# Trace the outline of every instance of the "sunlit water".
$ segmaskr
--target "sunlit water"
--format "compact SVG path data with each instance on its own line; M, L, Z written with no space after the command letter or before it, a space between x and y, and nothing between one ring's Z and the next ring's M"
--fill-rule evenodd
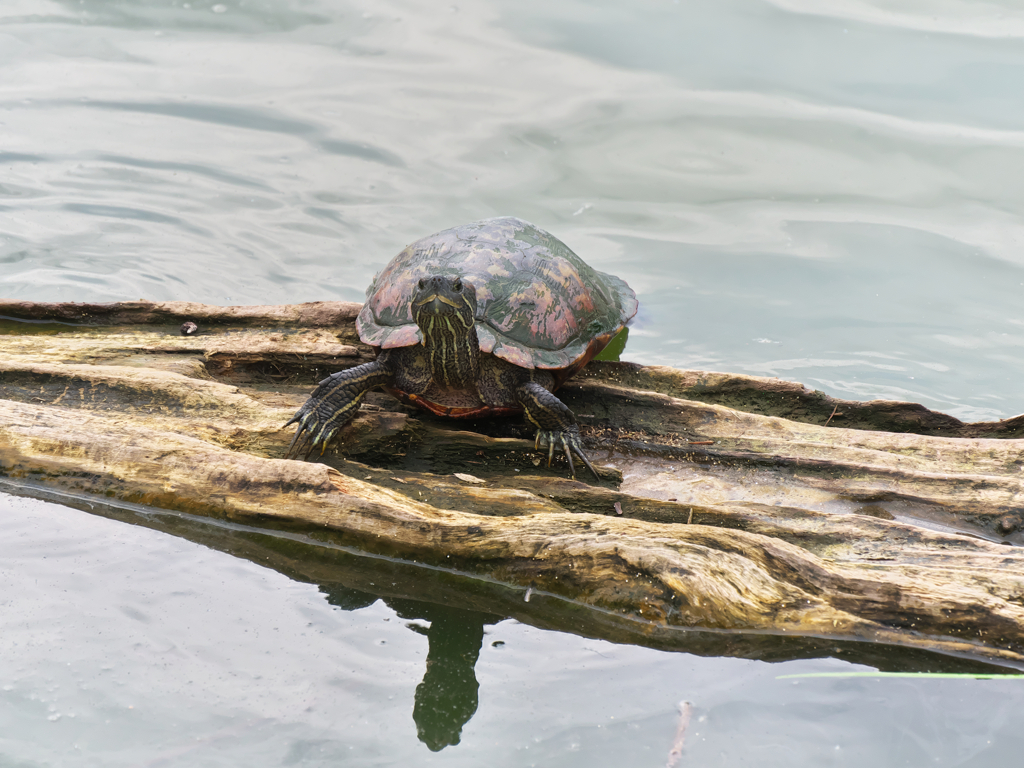
M911 399L974 421L1023 412L1024 152L1024 10L1016 3L845 0L417 3L326 0L2 0L0 21L0 297L50 301L189 300L228 304L360 299L373 274L409 241L455 224L496 215L517 215L554 232L596 268L623 276L642 302L625 357L641 362L782 376L842 397ZM480 703L457 744L432 753L417 736L412 697L423 676L427 641L383 602L344 612L313 587L187 542L39 502L4 498L0 550L0 765L664 765L683 698L696 704L684 765L1012 765L1020 749L1020 694L1014 683L775 679L786 672L850 668L841 660L768 665L620 647L503 622L487 625L476 668Z

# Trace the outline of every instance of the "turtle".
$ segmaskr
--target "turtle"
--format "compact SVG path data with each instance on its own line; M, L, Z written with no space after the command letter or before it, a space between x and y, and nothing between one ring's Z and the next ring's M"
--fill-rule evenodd
M286 425L299 424L285 457L295 457L306 447L305 459L319 446L320 452L355 415L365 394L380 388L402 401L443 416L465 418L521 413L536 431L535 450L546 444L549 467L557 447L563 450L575 479L574 453L597 478L597 473L583 449L576 416L553 392L604 348L636 314L639 305L633 289L617 277L594 270L551 233L515 217L499 217L450 228L412 243L387 264L367 289L367 300L356 318L356 329L362 342L378 349L376 360L325 377Z

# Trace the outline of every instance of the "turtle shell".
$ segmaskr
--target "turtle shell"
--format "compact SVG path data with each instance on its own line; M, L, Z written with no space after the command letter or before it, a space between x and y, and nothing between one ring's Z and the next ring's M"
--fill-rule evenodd
M368 299L357 318L356 327L363 343L386 349L415 345L423 340L411 313L411 299L419 279L431 275L458 276L475 287L477 300L476 328L481 349L520 367L559 370L576 369L594 355L635 315L638 305L635 294L622 279L592 269L557 238L525 221L511 217L490 219L445 230L409 245L377 275L367 291Z

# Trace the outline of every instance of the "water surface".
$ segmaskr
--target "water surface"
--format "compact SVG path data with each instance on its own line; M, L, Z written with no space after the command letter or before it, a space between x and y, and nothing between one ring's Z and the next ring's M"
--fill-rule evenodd
M595 267L625 277L642 300L624 357L641 362L782 376L842 397L911 399L974 421L1021 413L1024 168L1024 12L1013 3L740 0L417 3L394 0L4 0L0 22L0 296L39 301L193 300L225 305L361 298L373 274L404 245L431 232L483 217L516 214L555 233ZM1020 684L1005 681L777 679L786 673L861 668L842 658L769 663L616 645L513 623L371 600L365 605L192 542L38 501L1 497L0 765L665 765L683 698L697 708L683 765L1013 765L1020 750ZM456 743L414 719L433 626L463 626L449 637L481 638L474 666L478 700ZM472 682L455 665L456 707L464 718Z
M0 526L0 603L4 627L0 647L0 764L16 766L234 766L331 765L664 766L676 732L679 701L695 705L683 765L725 766L1012 765L1024 743L1019 726L1024 682L1000 680L839 678L792 678L788 675L871 670L869 666L826 658L779 663L674 653L546 631L472 611L374 595L335 584L312 585L185 539L28 498L5 497ZM938 657L911 662L914 669L972 669L971 665ZM847 643L835 655L852 653ZM385 594L397 585L380 583Z
M251 0L230 2L15 0L0 11L0 121L1 291L6 297L40 300L184 299L224 304L361 298L373 274L407 242L455 224L494 215L518 215L551 230L596 266L624 276L643 300L628 356L637 361L784 376L841 396L913 399L969 419L996 419L1024 411L1014 382L1020 379L1024 321L1017 299L1024 283L1020 246L1024 197L1024 112L1017 97L1024 18L1013 5L946 3L940 11L917 4L758 2L751 0L462 4L424 8L415 3Z

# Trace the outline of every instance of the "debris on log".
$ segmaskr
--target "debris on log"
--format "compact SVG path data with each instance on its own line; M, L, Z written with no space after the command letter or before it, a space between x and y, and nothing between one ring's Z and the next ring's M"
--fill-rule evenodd
M335 547L339 544L455 571L571 605L561 628L619 639L624 625L662 647L683 646L687 630L744 632L891 644L1024 667L1024 549L1024 441L1019 439L1024 417L973 426L913 404L841 402L782 380L594 362L559 395L579 416L586 445L603 478L598 484L569 480L565 465L547 468L519 420L448 422L408 408L381 394L368 397L360 416L316 464L282 459L292 431L281 428L321 377L373 358L373 350L359 343L352 324L359 305L323 303L278 307L210 307L189 303L85 305L0 303L0 476L16 484L230 521ZM558 627L558 614L547 607L543 622ZM181 325L192 322L198 330L182 335Z

